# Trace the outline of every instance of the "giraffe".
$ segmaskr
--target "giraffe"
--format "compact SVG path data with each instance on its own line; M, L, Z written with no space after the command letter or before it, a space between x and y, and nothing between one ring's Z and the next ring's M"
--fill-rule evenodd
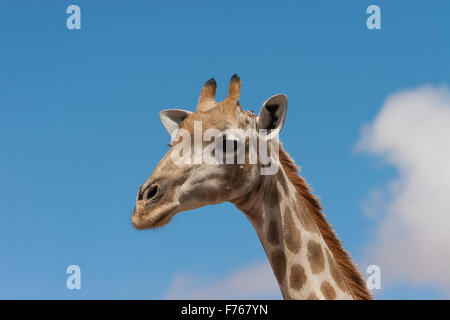
M171 148L162 159L146 182L139 188L132 217L132 223L136 229L156 228L167 225L175 214L207 205L229 201L245 214L257 233L274 273L284 299L307 299L311 300L334 299L372 299L362 277L325 218L318 200L311 192L306 182L298 173L298 168L277 139L285 120L287 109L287 97L282 94L274 95L263 103L259 116L242 108L239 101L242 80L235 74L231 79L227 97L221 102L215 102L216 84L214 79L208 80L202 88L195 113L177 108L160 111L160 120L171 136ZM196 151L190 153L192 141L188 141L183 131L195 136L196 123L201 123L201 133L205 134L207 130L213 128L222 134L215 147L236 153L237 143L243 144L248 153L250 145L249 139L238 135L226 135L228 129L249 129L259 133L267 130L271 133L260 138L266 141L270 156L270 165L275 164L277 170L272 174L262 174L261 168L268 166L260 161L260 152L256 163L249 163L247 155L245 163L238 164L193 162L175 164L172 157L178 145L184 141L189 147L186 158L194 158ZM196 141L204 148L209 141ZM234 148L227 149L230 143Z

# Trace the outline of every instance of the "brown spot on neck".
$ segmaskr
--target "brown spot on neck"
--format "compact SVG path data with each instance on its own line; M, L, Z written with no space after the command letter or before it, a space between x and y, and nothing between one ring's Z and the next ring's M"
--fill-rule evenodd
M328 281L323 281L321 285L320 289L325 299L330 300L336 299L336 292Z
M295 264L291 267L290 278L290 287L295 290L299 290L303 287L306 282L307 277L304 269L301 265L297 264Z
M312 273L315 274L319 273L323 271L325 266L321 245L315 241L312 240L308 242L308 249L307 247L308 252L307 257L311 267Z
M286 208L286 209L284 213L284 219L283 223L285 243L289 250L290 250L294 253L298 253L300 250L302 244L302 240L301 235L299 230L296 226L292 217L291 212L289 208Z
M308 296L307 300L319 300L318 296L313 292Z
M265 193L264 199L268 206L270 207L279 206L280 201L279 192L276 188L266 188Z
M283 282L286 274L286 267L287 265L285 253L279 249L276 249L271 255L271 262L273 270L277 280L280 285L280 287Z
M317 233L318 231L311 216L309 214L301 199L297 199L299 200L295 203L295 212L302 225L305 229L306 230L312 233Z
M268 240L272 245L276 245L279 244L279 237L278 226L276 222L277 221L271 220L268 226Z

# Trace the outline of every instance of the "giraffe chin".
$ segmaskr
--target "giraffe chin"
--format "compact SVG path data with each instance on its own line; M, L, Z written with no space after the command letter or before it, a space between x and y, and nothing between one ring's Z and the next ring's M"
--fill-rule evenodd
M152 228L157 228L162 227L169 223L174 215L177 213L177 209L178 205L177 205L172 208L168 209L158 212L154 212L154 209L147 212L138 212L135 208L132 217L132 224L136 229L141 230Z

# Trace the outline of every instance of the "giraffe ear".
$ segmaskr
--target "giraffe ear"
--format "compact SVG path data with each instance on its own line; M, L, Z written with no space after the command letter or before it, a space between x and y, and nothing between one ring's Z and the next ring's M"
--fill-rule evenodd
M160 112L159 115L161 121L163 125L171 136L174 131L178 129L181 123L186 117L192 113L192 112L186 110L176 109L168 109Z
M268 134L267 139L271 139L277 135L278 135L282 128L286 117L288 101L286 95L282 94L278 94L271 97L263 103L257 122L257 130L266 129Z

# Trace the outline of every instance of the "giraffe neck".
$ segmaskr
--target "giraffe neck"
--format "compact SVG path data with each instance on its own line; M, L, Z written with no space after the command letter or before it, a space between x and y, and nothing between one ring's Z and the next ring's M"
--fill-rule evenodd
M299 194L281 167L276 176L262 176L257 188L244 197L233 201L237 208L244 212L254 227L260 239L275 275L284 298L289 299L354 299L347 283L332 254L304 204Z

